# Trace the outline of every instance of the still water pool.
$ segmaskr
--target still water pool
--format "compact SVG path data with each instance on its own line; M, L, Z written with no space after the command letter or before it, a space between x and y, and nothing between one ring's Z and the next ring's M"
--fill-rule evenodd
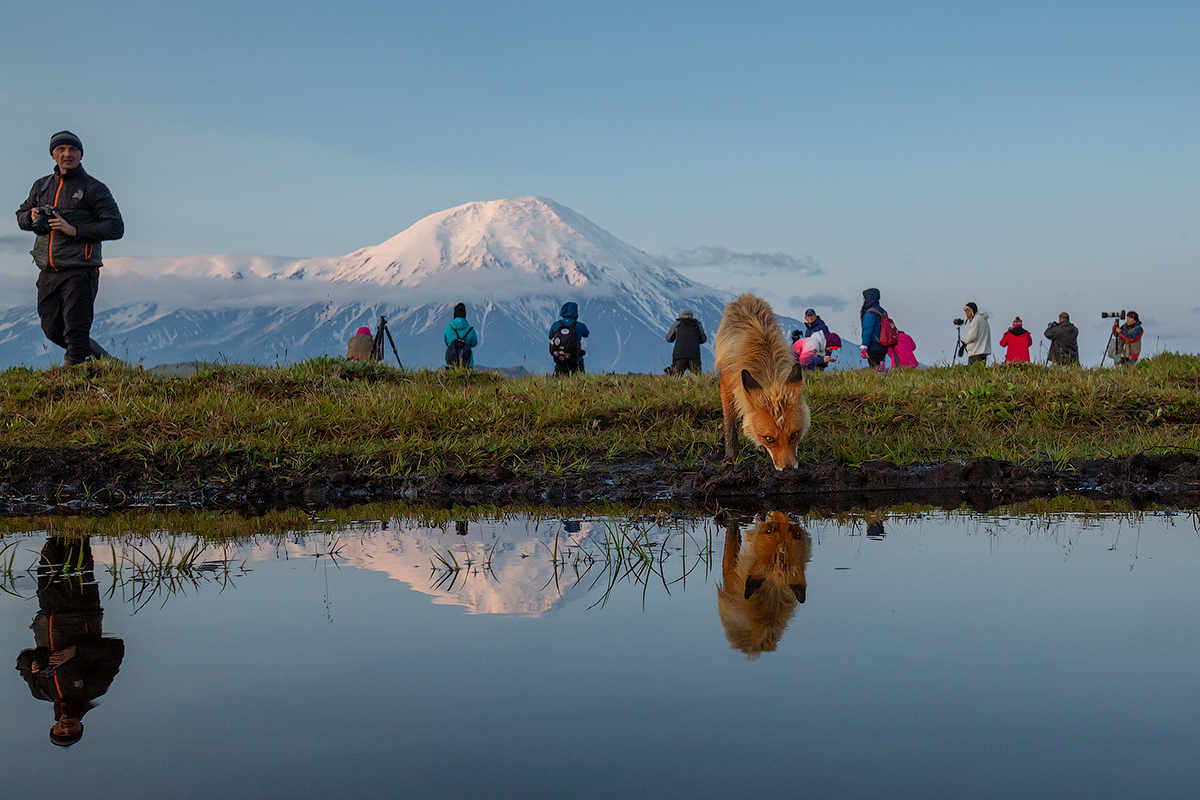
M87 540L12 528L0 540L0 635L10 668L0 685L0 795L109 798L506 797L1200 797L1200 539L1193 514L884 514L869 518L803 519L777 514L726 521L670 517L505 517L461 522L375 510L222 541L196 538L186 522L152 534L145 523L53 523L56 533L95 529Z

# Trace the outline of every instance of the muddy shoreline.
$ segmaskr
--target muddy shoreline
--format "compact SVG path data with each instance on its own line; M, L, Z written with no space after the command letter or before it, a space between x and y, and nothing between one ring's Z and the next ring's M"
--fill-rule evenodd
M23 448L0 450L0 516L16 517L46 514L95 514L139 508L207 510L228 509L250 514L291 507L316 508L393 501L436 507L484 505L592 505L609 503L635 507L662 502L708 514L720 509L841 512L872 509L907 503L951 509L966 507L980 511L1037 498L1075 496L1098 500L1124 500L1139 508L1155 505L1188 508L1200 507L1200 466L1194 453L1136 455L1127 458L1026 466L981 457L961 462L906 466L874 461L854 468L827 461L777 473L762 458L749 458L730 468L715 462L685 468L651 458L560 474L528 474L504 467L395 477L351 465L351 460L327 459L302 471L252 464L244 454L229 454L185 460L115 454L102 448L59 449Z

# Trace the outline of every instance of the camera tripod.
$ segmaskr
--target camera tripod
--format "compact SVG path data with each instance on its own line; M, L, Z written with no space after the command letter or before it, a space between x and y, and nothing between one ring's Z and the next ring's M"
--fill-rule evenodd
M955 365L956 360L959 355L965 355L965 346L961 337L961 324L956 324L956 343L952 355L951 367Z
M1111 354L1112 358L1113 366L1117 366L1116 354L1114 344L1120 322L1126 318L1126 311L1122 310L1119 312L1101 312L1102 319L1109 318L1115 318L1114 326L1101 357L1100 366L1103 366L1104 359Z
M373 339L374 345L373 351L375 360L381 363L385 362L384 337L386 336L387 342L391 345L391 349L397 360L398 367L403 367L391 334L387 326L386 317L381 315L379 319L379 324Z

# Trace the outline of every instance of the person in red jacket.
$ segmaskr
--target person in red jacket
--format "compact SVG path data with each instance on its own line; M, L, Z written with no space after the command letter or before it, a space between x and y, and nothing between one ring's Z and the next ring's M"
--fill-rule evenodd
M1006 348L1006 362L1030 362L1030 350L1032 343L1032 335L1022 327L1022 321L1019 316L1014 319L1013 324L1004 334L1000 341L1000 345Z

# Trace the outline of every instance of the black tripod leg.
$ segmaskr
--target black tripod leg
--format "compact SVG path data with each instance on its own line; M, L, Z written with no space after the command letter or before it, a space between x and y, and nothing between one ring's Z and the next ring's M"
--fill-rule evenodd
M387 335L387 339L396 358L397 359L398 367L402 368L402 364L392 337L390 333L390 329L384 328Z

